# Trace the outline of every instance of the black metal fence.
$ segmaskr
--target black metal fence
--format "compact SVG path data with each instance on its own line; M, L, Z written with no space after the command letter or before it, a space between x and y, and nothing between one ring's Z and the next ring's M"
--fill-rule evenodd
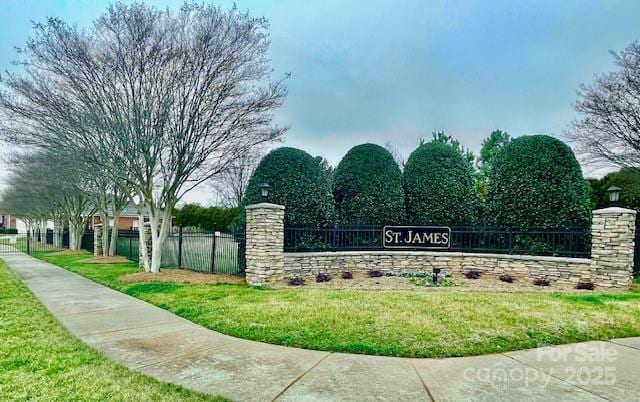
M8 253L21 252L29 254L42 252L61 251L69 248L69 233L66 229L61 233L59 242L54 241L54 233L52 229L48 229L45 231L34 231L20 232L13 234L0 235L0 253ZM93 231L85 231L82 236L80 248L93 253Z
M188 230L180 228L169 234L162 252L162 267L174 267L192 270L197 272L234 275L244 275L246 263L245 258L245 251L246 243L244 233L228 233L216 231ZM123 256L134 261L139 261L139 231L119 231L118 236L116 254Z
M590 228L545 229L493 227L489 226L451 227L451 246L449 251L548 256L581 257L590 257L591 235ZM342 225L334 227L286 227L284 239L285 252L322 251L354 251L383 250L383 225Z

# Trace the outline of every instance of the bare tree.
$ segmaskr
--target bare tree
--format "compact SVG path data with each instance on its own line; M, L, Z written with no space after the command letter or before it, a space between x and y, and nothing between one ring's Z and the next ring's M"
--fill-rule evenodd
M5 116L0 127L5 139L38 147L73 148L85 156L85 162L108 174L137 207L140 222L147 216L151 231L151 259L143 252L143 263L146 271L159 272L162 247L169 233L173 208L188 191L227 169L238 157L254 147L280 138L287 129L272 126L272 111L280 106L286 93L282 81L269 82L267 22L264 18L254 18L233 8L227 12L217 7L185 3L177 13L140 4L126 5L117 3L95 22L87 33L54 18L36 27L36 34L23 51L25 75L8 74L3 83L7 90L0 97L0 106ZM140 239L145 242L143 229Z
M212 178L210 187L219 197L220 202L223 206L232 207L236 207L240 206L246 190L249 181L263 154L261 149L255 148L238 157L235 161L228 166L228 168Z
M592 84L581 86L578 92L579 99L576 105L576 110L582 114L582 118L574 122L572 128L569 133L569 137L578 144L578 152L590 162L595 164L628 167L639 169L640 165L640 43L634 43L621 52L611 52L618 70L608 74L598 76Z
M393 157L396 162L402 171L403 169L404 171L405 161L405 160L398 148L392 143L388 140L385 144L385 147Z
M30 154L23 154L13 160L11 164L11 172L8 189L3 196L3 199L17 215L23 217L30 230L36 231L43 242L48 220L53 220L58 230L53 238L57 238L65 221L69 221L69 248L73 250L80 249L82 238L88 218L93 214L93 195L83 190L83 183L85 179L77 168L77 164L61 155L48 152L39 152Z

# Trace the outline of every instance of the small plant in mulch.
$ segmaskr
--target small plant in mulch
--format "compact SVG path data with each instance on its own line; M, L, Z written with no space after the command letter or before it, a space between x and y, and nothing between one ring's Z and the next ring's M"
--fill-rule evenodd
M464 274L467 279L479 279L482 273L481 271L475 270L468 270L470 271L466 271Z
M407 273L404 277L410 278L410 282L417 286L434 287L447 287L456 286L455 281L454 283L452 272L445 271L438 274L435 284L434 282L433 273L426 273L422 272L412 273Z
M537 278L539 279L535 279L533 283L535 286L539 286L543 287L550 286L550 281L545 278Z
M301 277L298 276L296 277L289 278L288 282L289 286L301 286L305 285L305 280Z
M369 270L368 269L367 274L370 278L376 278L381 277L384 275L383 271L379 270Z
M596 286L595 285L594 283L587 281L583 281L585 282L580 282L576 285L576 289L585 290L594 290Z
M342 271L341 278L344 279L353 279L353 275L352 272L348 271L344 271L343 273Z
M320 283L323 282L328 282L333 278L327 273L319 272L316 276L316 282Z
M515 279L511 275L505 274L503 274L499 276L499 280L503 282L509 283L513 283Z

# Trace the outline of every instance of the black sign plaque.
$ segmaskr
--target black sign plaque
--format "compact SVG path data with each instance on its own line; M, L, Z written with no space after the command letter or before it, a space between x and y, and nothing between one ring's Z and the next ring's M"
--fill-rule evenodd
M449 227L421 226L385 226L383 229L383 244L384 248L415 249L446 249L450 248L451 230Z

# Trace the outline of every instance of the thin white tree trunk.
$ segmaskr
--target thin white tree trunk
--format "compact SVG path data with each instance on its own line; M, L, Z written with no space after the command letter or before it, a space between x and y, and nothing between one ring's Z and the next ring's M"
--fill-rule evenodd
M118 235L118 231L117 227L118 227L119 214L114 214L114 219L113 217L114 222L110 241L108 255L111 256L115 256L116 252L117 239Z
M109 219L107 213L103 212L100 215L102 226L102 252L103 256L109 256Z
M165 208L161 216L150 209L149 217L152 237L152 253L150 272L155 273L161 272L160 270L162 259L162 250L168 236L171 225L171 218L170 220L171 213L168 211L172 208Z
M141 255L143 268L144 268L145 272L150 272L151 268L151 264L148 257L148 254L145 249L147 244L145 229L145 225L144 216L140 213L138 213L138 221L139 223L138 228L139 234Z

